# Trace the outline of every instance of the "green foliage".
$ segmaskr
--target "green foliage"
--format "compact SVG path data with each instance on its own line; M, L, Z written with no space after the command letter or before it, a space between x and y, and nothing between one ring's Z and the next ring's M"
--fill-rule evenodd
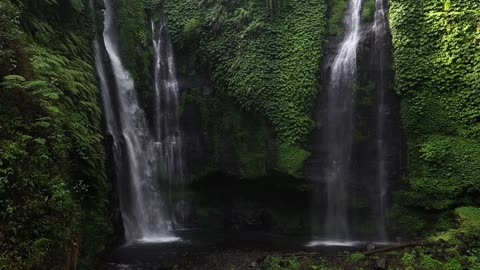
M408 252L403 255L402 260L403 264L408 268L409 267L414 267L414 269L431 270L438 270L443 269L442 264L442 263L430 255L413 251L408 253Z
M360 252L355 252L348 256L347 261L351 263L357 263L363 260L365 260L366 256L366 255Z
M316 75L321 57L321 47L325 30L325 5L323 1L313 0L296 1L288 3L288 9L284 10L282 16L270 17L268 8L255 1L202 1L202 10L196 9L195 1L164 1L165 9L170 21L170 29L175 42L181 48L188 47L185 29L192 29L192 18L197 18L203 22L195 21L194 26L212 30L204 31L200 34L198 52L198 66L207 66L212 80L216 86L237 100L244 109L258 112L266 117L272 124L280 140L285 143L294 144L304 141L312 126L310 114L314 99L318 92Z
M282 9L286 7L288 3L288 0L265 0L266 2L266 6L269 10L272 15L279 15L282 10Z
M270 270L277 270L281 269L280 262L281 264L281 257L277 256L274 256L271 258L271 262L267 269Z
M267 268L267 270L295 270L300 269L301 264L300 263L297 258L292 258L285 261L285 263L282 262L282 257L274 256L271 258L271 262L270 264Z
M417 246L412 250L403 254L401 261L402 266L406 269L458 270L463 269L477 269L480 265L478 259L478 255L480 244L480 209L476 207L462 207L455 210L455 214L457 218L458 224L456 228L450 229L430 238L424 245Z
M83 1L81 0L70 0L70 3L74 10L75 8L75 11L80 12L81 12L85 9L85 5Z
M343 34L343 30L344 28L343 23L345 15L348 5L348 1L346 0L329 0L328 3L329 10L328 25L328 33L331 35L337 36L341 36Z
M376 8L376 0L368 0L364 2L362 9L362 17L363 21L368 22L373 22L374 20Z
M303 144L313 125L311 114L314 100L318 93L317 74L321 59L322 47L326 30L326 3L321 0L283 1L276 6L285 5L280 11L272 11L266 2L249 0L241 1L175 1L165 0L164 11L169 19L170 32L176 47L181 53L191 55L195 66L206 76L214 87L214 91L233 98L243 110L264 117L273 129L279 144L291 145L295 150ZM297 160L291 162L282 157L277 158L286 162L278 167L298 175L305 153L299 152L293 154Z
M480 185L478 176L480 172L480 146L476 141L454 137L432 136L420 146L420 154L419 165L422 166L422 174L418 177L410 179L411 190L404 192L405 203L427 209L447 210L459 205L473 203L479 190Z
M135 67L136 61L137 51L150 45L151 41L151 27L148 15L145 11L157 6L157 2L147 1L144 3L144 1L128 0L115 1L115 11L118 18L117 22L121 41L122 58L127 68L135 75L136 65ZM159 14L151 14L154 15L159 16ZM155 12L155 10L151 10L151 12Z
M186 40L193 40L198 39L201 33L201 22L199 18L191 18L185 25L183 30L184 34Z
M1 35L0 44L0 77L10 73L14 73L20 68L24 67L24 62L26 57L22 49L24 46L24 36L19 26L19 22L20 12L17 6L16 6L9 1L0 1L0 37Z
M456 215L458 216L458 220L460 225L460 229L463 233L476 237L480 240L480 208L470 207L463 207L455 210Z
M144 6L146 10L150 13L153 13L158 11L161 7L161 0L144 0Z
M277 165L279 170L285 173L295 176L300 176L302 172L303 166L304 161L310 156L310 153L306 151L302 148L298 146L287 144L280 144L277 148Z
M417 229L425 229L426 223L433 223L430 229L441 228L435 223L444 222L440 215L453 212L455 208L464 205L478 205L477 197L480 154L479 134L480 116L480 60L479 23L480 5L479 1L441 1L431 0L421 1L391 0L390 5L390 13L389 18L393 36L395 79L396 89L402 98L402 115L407 137L408 151L408 177L409 189L398 194L397 199L397 209L402 209L403 215L411 218L402 218L406 225L411 224ZM401 231L412 229L402 226ZM413 216L422 221L414 222Z
M84 247L80 260L84 262L84 269L91 269L95 256L107 240L109 224L106 217L105 205L108 189L106 181L101 131L101 112L98 105L98 93L92 61L91 35L89 17L85 12L86 1L41 1L5 1L0 1L0 21L5 19L4 9L9 10L10 22L5 22L9 29L0 28L1 41L0 52L1 63L0 100L0 176L0 214L2 221L0 225L0 269L63 269L68 261L77 261L76 249ZM89 238L94 231L88 228L96 228L98 237Z
M446 247L437 247L433 249L430 249L426 247L416 247L414 250L404 253L401 259L401 269L436 270L451 270L474 269L478 269L478 261L471 256L464 254L465 255L460 254L456 248L450 249L446 249Z
M145 101L145 106L148 114L151 110L152 104L148 102L153 92L152 76L153 58L152 39L152 30L151 20L158 21L161 15L161 0L119 0L115 2L115 11L119 32L120 46L122 62L130 73L133 79L141 101Z
M416 257L415 253L409 252L408 252L404 254L402 258L402 262L407 265L413 265L415 263Z
M442 264L441 263L441 262L434 258L430 255L422 255L420 258L420 265L421 269L430 270L434 270L441 269Z
M480 245L480 212L479 208L471 207L463 207L455 209L455 214L457 218L458 228L449 229L447 232L443 232L431 238L436 241L441 240L458 244L460 242L458 241L471 242L467 244L474 245Z
M460 262L458 260L454 259L449 261L444 265L444 269L447 270L460 270L464 269Z

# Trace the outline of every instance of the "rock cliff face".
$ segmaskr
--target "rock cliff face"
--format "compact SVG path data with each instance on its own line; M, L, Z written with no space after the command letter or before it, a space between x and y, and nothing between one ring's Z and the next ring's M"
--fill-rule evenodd
M207 78L207 74L188 76L179 77L183 99L181 118L182 128L185 138L187 169L193 178L212 171L220 171L225 173L247 178L264 176L276 168L275 139L271 132L269 127L260 115L243 111L231 98L212 90L216 87Z
M187 149L187 164L192 175L199 176L209 171L219 171L239 177L279 177L271 172L279 168L278 159L278 144L271 125L262 120L262 115L244 111L232 96L228 94L229 89L219 84L206 69L198 61L198 50L184 44L177 39L176 52L180 75L180 83L183 94L182 125L185 132ZM376 184L379 163L378 132L380 92L384 91L383 107L382 112L386 118L382 126L385 131L383 144L388 145L388 153L385 158L388 187L388 198L397 187L403 172L403 160L404 154L403 133L400 116L400 100L394 91L391 50L392 46L388 31L379 51L374 30L374 13L371 18L363 15L362 37L359 43L358 54L358 79L355 92L354 114L356 123L353 132L352 173L356 178L350 182L347 191L350 195L349 209L357 235L371 235L373 226L366 220L374 220L379 214L375 206L379 203L377 195L382 192ZM303 173L296 176L309 179L313 171L321 172L325 169L326 159L326 145L322 142L328 97L325 90L331 70L329 68L337 49L341 36L332 34L322 47L323 55L323 68L317 73L318 81L318 96L312 114L317 123L305 145L306 149L313 154L304 164ZM316 187L309 185L307 195L320 214L326 206L325 185L321 184ZM303 213L305 226L310 228L311 224L308 215ZM174 17L171 23L175 29L179 21ZM377 57L378 53L383 54L381 63Z

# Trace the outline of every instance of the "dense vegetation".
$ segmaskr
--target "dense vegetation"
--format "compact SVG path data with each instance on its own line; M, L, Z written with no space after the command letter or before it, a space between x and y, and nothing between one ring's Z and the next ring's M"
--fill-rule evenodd
M271 258L267 268L269 270L288 270L311 269L325 270L358 269L385 269L404 270L460 270L464 269L475 270L480 269L480 251L478 248L478 242L474 244L468 241L478 241L480 238L480 209L468 207L458 209L455 213L458 221L456 228L438 236L413 245L391 250L380 251L376 252L359 252L349 253L344 256L333 258L319 258L318 256L306 254L297 255L293 254L288 256L275 256ZM466 247L465 243L471 244ZM476 245L476 249L471 247Z
M276 9L264 1L188 1L164 1L164 9L169 19L171 33L179 51L196 55L195 69L209 71L206 75L221 98L230 97L244 110L256 113L267 120L277 138L278 160L276 168L297 176L301 171L303 161L309 154L301 148L312 127L311 111L314 100L318 93L317 76L322 53L322 45L325 37L326 25L326 3L321 0L292 1L275 4Z
M77 264L85 269L91 269L96 253L102 249L111 229L106 216L106 204L109 187L105 175L105 161L101 132L101 111L99 107L91 44L93 38L91 21L87 1L17 1L1 0L0 8L0 130L0 269L61 269L70 268Z
M95 76L92 43L94 32L88 0L0 0L0 269L73 269L77 262L80 269L92 269L98 253L113 236L107 208L110 187L106 177L99 94ZM326 37L343 35L342 20L347 4L345 0L119 0L116 4L123 61L132 74L143 105L148 113L151 109L151 19L158 20L163 12L167 16L179 63L180 76L202 77L212 89L207 95L204 89L192 88L182 94L182 109L194 104L201 113L201 127L209 133L213 142L212 161L201 170L222 169L225 152L232 150L238 162L238 174L245 177L263 176L272 168L300 177L303 164L309 154L305 149L306 140L314 124L311 117L314 101L322 87L317 80ZM393 227L399 234L427 238L422 244L386 254L398 269L480 269L480 212L480 28L480 2L471 0L390 0L390 21L393 38L395 87L402 101L402 117L407 144L407 173L394 200ZM345 269L368 266L380 256L357 253L340 262L299 258L274 258L269 269ZM366 0L362 12L363 21L371 22L376 1ZM226 136L234 139L234 149L224 147Z
M402 113L408 145L408 189L398 194L397 217L397 224L405 230L420 232L430 229L444 229L451 226L453 211L456 207L467 205L479 205L478 196L480 192L480 117L480 25L479 21L480 5L479 1L433 1L414 1L392 0L390 11L390 19L393 37L396 76L395 80L397 92L402 96Z
M403 255L403 263L413 269L479 269L479 256L480 238L478 233L479 215L478 208L471 207L457 208L463 206L478 206L480 190L480 135L479 131L480 119L480 2L467 0L459 1L421 1L391 0L390 19L393 38L395 79L396 90L402 99L402 118L407 139L408 159L407 176L405 180L406 188L396 194L393 219L398 230L404 233L425 236L440 231L447 231L431 238L434 242L432 248L420 247ZM459 221L461 225L459 229L452 229Z

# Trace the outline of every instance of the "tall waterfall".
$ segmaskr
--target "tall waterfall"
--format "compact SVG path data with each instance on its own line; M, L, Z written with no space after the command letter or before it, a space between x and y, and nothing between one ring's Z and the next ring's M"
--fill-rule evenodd
M373 22L368 28L362 25L361 12L363 4L361 0L349 0L349 4L345 17L345 35L334 54L325 61L326 91L325 96L319 96L314 118L321 124L312 132L311 143L312 156L305 164L304 175L317 183L312 209L314 240L310 245L352 245L366 239L384 242L388 240L387 227L389 203L389 183L401 177L403 160L400 109L400 104L392 88L393 74L392 68L391 41L387 18L387 0L376 0L376 9Z
M104 12L105 18L103 37L103 43L106 55L100 46L101 38L97 36L96 44L97 50L96 65L100 80L107 130L112 137L116 164L116 173L119 180L119 198L127 242L139 240L163 241L173 239L168 232L168 221L164 214L164 206L160 197L158 180L160 175L158 165L161 161L156 150L154 138L149 131L144 113L138 104L133 81L129 73L122 64L119 51L117 30L114 21L114 5L112 0L104 0L105 8ZM113 81L109 82L110 74L102 59L108 59Z
M347 193L346 186L351 176L351 163L354 127L354 95L357 78L357 49L361 36L361 16L362 0L350 0L348 10L345 19L345 36L340 45L331 67L331 73L328 88L327 120L324 138L327 149L327 157L328 162L325 172L325 176L327 183L327 195L328 203L327 207L325 237L337 240L347 240L350 238L347 208Z
M388 205L387 201L388 189L388 170L387 166L388 156L388 136L386 131L388 107L387 94L388 88L386 84L386 69L389 64L387 57L386 45L388 41L388 28L386 14L386 7L385 0L376 0L376 8L373 27L374 39L374 65L376 68L377 107L376 139L377 155L377 173L376 177L377 193L378 202L377 203L376 224L378 232L378 236L380 240L387 240L386 224Z
M152 29L152 42L154 50L154 66L155 114L154 136L157 149L159 156L162 179L166 180L171 195L178 186L183 184L184 172L182 134L179 125L179 105L180 101L179 92L179 86L177 78L172 44L169 35L165 18L162 16L159 22L151 21ZM185 218L182 211L177 211L176 215L171 214L174 224L185 223ZM170 203L173 198L169 198Z

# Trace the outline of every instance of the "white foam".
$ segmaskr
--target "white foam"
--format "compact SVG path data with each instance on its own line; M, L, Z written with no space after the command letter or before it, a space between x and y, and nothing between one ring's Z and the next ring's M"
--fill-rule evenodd
M183 240L179 237L171 236L165 236L163 237L145 237L141 239L135 240L135 242L140 243L168 243L180 241Z
M355 241L337 240L314 240L316 241L311 241L306 245L307 247L324 246L332 246L347 247L351 247L358 246L364 243L365 242L359 241Z

